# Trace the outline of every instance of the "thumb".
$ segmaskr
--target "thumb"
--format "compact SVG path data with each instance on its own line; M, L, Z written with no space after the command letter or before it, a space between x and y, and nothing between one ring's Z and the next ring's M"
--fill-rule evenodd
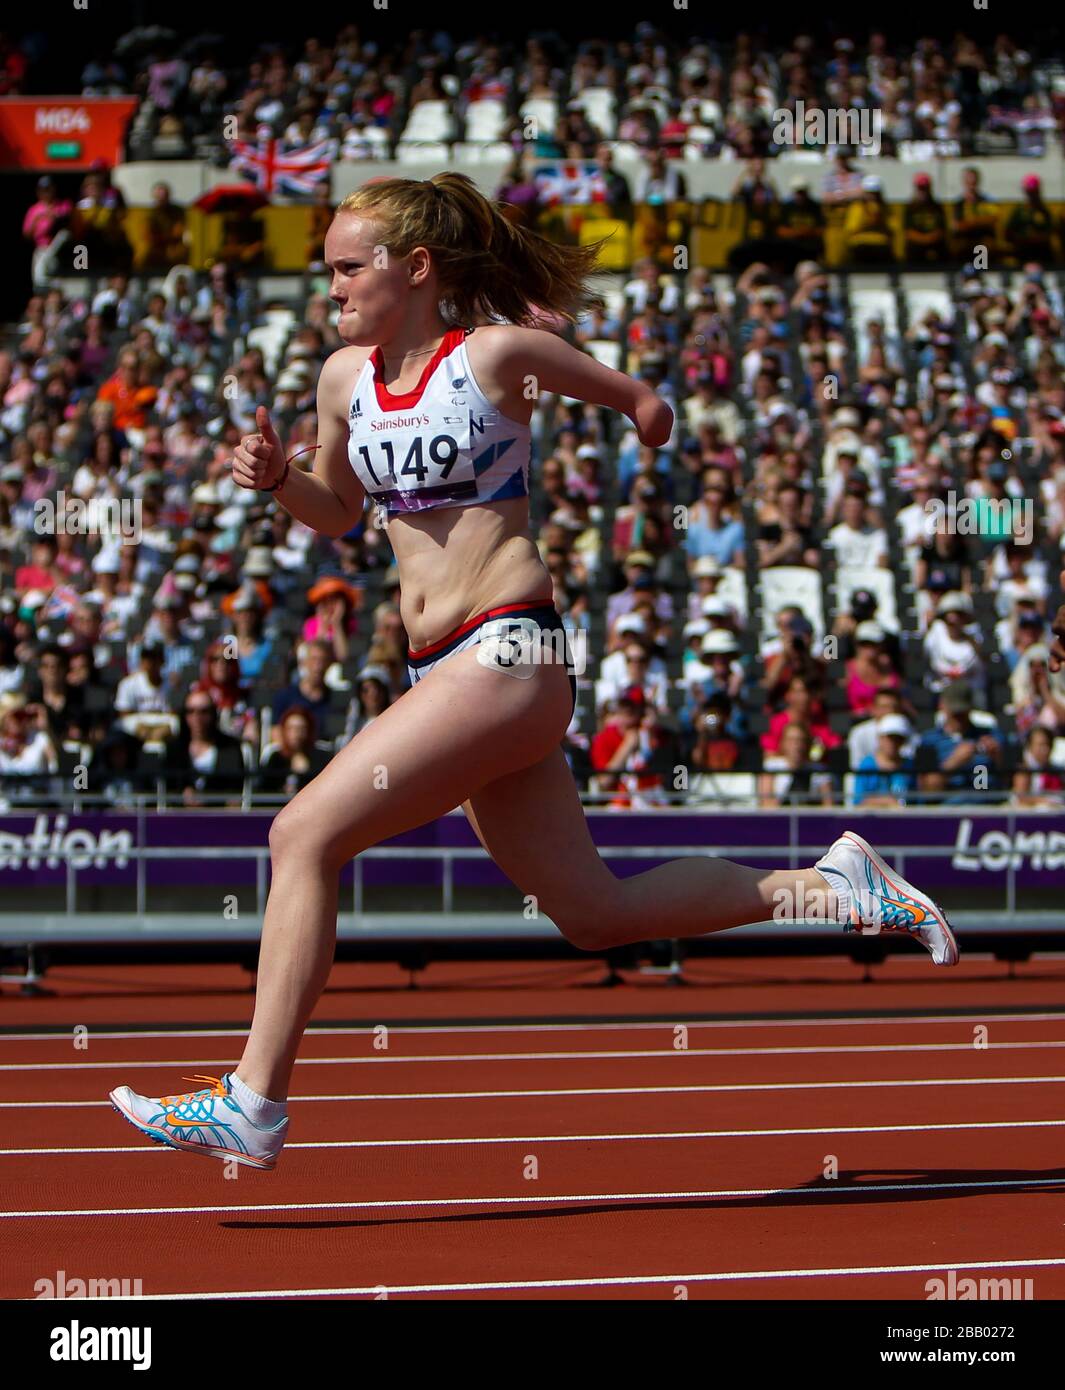
M256 427L263 436L265 442L272 445L280 445L280 441L271 422L268 407L261 405L256 408Z

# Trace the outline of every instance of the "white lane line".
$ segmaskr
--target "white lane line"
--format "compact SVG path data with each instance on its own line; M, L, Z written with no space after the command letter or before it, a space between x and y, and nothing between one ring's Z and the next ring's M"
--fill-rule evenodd
M389 1093L350 1093L289 1096L289 1103L322 1102L336 1103L390 1101L570 1097L748 1092L783 1092L807 1090L908 1087L989 1086L1035 1084L1053 1084L1065 1082L1065 1074L1015 1077L938 1078L811 1081L776 1083L726 1083L677 1086L642 1086ZM51 1101L0 1101L0 1109L112 1108L108 1100L55 1100Z
M698 1029L826 1027L875 1025L880 1026L928 1024L1065 1021L1065 1012L1001 1014L976 1011L970 1014L820 1018L815 1015L784 1019L724 1019L687 1021L681 1016L669 1020L568 1023L530 1023L443 1025L387 1025L389 1033L406 1035L582 1032L644 1030L668 1031L682 1024L690 1030ZM95 1040L135 1040L157 1038L186 1038L247 1037L249 1029L167 1029L98 1032L88 1024L88 1036ZM374 1025L341 1027L310 1027L305 1036L374 1036ZM67 1042L69 1038L66 1032L0 1033L0 1042L48 1041Z
M662 1049L509 1053L388 1055L382 1052L371 1056L343 1057L301 1057L296 1059L296 1066L335 1065L450 1063L482 1063L519 1061L592 1060L695 1057L794 1056L907 1053L922 1052L1029 1050L1065 1048L1065 1040L1025 1040L1004 1042L988 1042L978 1049L972 1041L901 1044L870 1044L745 1048L677 1048L667 1046ZM202 1059L122 1060L0 1064L0 1073L70 1070L81 1071L97 1069L165 1069L181 1067L221 1066L231 1068L236 1065L231 1057Z
M1065 1119L958 1122L862 1126L835 1126L764 1129L602 1133L563 1135L474 1136L363 1140L309 1141L286 1143L285 1149L346 1149L482 1145L649 1141L861 1134L1065 1127ZM122 1146L9 1148L0 1150L0 1157L80 1154L159 1153L167 1151L160 1145L146 1146L141 1144Z
M1065 1258L1022 1259L1015 1260L797 1269L748 1270L727 1272L608 1276L437 1284L387 1284L312 1289L200 1292L135 1295L142 1301L197 1300L220 1298L288 1298L364 1295L465 1292L646 1285L660 1285L798 1278L840 1277L929 1272L943 1276L949 1271L1044 1268L1065 1266Z
M1065 1178L1023 1178L934 1183L862 1183L847 1187L832 1182L822 1187L696 1190L659 1192L564 1194L376 1200L363 1202L327 1202L77 1209L37 1209L0 1211L0 1220L27 1218L99 1217L181 1215L202 1215L281 1212L416 1209L451 1207L530 1206L546 1203L596 1203L616 1201L659 1201L745 1198L865 1195L869 1193L985 1190L1065 1186Z

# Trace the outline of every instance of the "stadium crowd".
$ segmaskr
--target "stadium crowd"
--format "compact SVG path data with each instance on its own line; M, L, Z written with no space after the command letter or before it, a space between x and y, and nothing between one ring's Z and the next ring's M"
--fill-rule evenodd
M963 800L986 793L1037 804L1062 802L1065 687L1047 668L1047 624L1056 596L1065 527L1065 387L1060 286L1034 263L1007 285L972 273L921 312L918 290L867 291L808 262L786 283L757 262L740 275L665 275L650 261L602 282L603 300L570 330L577 344L654 384L678 415L669 446L650 450L609 411L544 397L534 416L533 526L566 623L588 653L567 749L580 783L613 805L653 805L667 798L741 802ZM86 768L84 788L116 797L163 784L187 803L263 790L287 796L406 687L405 646L387 532L371 516L339 542L311 533L270 500L235 487L226 464L259 403L270 405L289 451L313 442L316 371L338 343L325 296L313 292L291 320L275 376L248 337L262 316L287 311L258 303L255 280L218 267L207 276L172 273L157 291L116 274L90 299L67 300L59 286L31 299L12 348L0 354L0 609L0 764L5 794ZM137 503L139 541L122 540L123 508Z
M1009 149L1037 155L1061 124L1065 103L1061 55L1034 54L1006 31L986 43L960 31L949 42L927 37L903 48L875 29L861 39L812 27L776 48L747 32L726 43L671 37L647 20L626 38L594 37L573 42L547 30L515 43L417 28L395 43L378 37L371 24L346 23L330 41L310 37L296 56L277 43L264 43L249 66L242 38L232 64L223 41L131 34L111 52L92 55L81 76L85 96L134 92L144 98L138 134L148 145L137 157L217 147L222 114L235 113L249 138L262 124L289 146L333 138L341 159L394 157L405 140L528 142L527 109L537 114L536 153L569 158L591 157L603 138L680 155L745 158L780 150L773 133L781 112L814 107L881 111L883 152L891 156L913 141L932 143L941 154ZM15 52L12 78L18 84L27 65Z
M779 100L891 98L917 134L971 141L996 108L1054 110L1052 75L1003 37L989 54L960 38L949 53L924 40L902 61L873 34L863 51L846 39L818 56L800 37L774 61L741 37L725 61L710 45L674 52L646 29L630 43L586 43L567 56L533 38L520 55L420 32L389 56L348 26L331 47L311 39L294 65L268 55L239 80L167 53L144 65L145 105L190 126L235 101L243 119L300 142L373 124L397 137L423 98L465 112L494 100L512 122L524 98L560 103L559 152L602 152L603 138L633 139L664 179L669 136L694 114L713 135L706 148L746 158L734 196L753 212L742 254L724 271L669 272L650 258L598 281L603 299L565 333L594 356L649 382L676 410L669 445L651 450L613 413L545 395L534 412L533 529L575 650L587 654L566 753L584 791L617 809L676 801L737 805L958 803L989 798L1025 805L1065 805L1065 677L1049 673L1047 644L1065 541L1065 303L1053 267L1057 230L1012 225L1014 269L952 271L959 218L941 222L920 183L907 214L907 271L861 271L880 259L867 209L881 197L842 155L824 179L821 201L845 203L859 268L845 275L825 271L817 223L785 212L815 204L805 188L780 199L756 139L757 113ZM0 786L7 799L74 790L122 803L141 790L188 805L290 795L407 687L406 645L388 536L371 515L339 541L310 532L270 499L236 487L227 464L260 403L268 405L289 453L314 445L316 376L338 340L325 282L309 274L289 299L263 299L256 275L221 261L204 274L189 268L181 217L163 183L154 190L154 275L121 264L122 197L103 168L88 175L93 206L63 208L46 180L23 226L34 247L34 293L0 353ZM54 227L67 215L119 264L83 293L55 277ZM612 131L585 121L572 102L597 89L614 93ZM86 68L86 90L105 91L127 78L113 59ZM967 236L987 217L986 200L970 180Z

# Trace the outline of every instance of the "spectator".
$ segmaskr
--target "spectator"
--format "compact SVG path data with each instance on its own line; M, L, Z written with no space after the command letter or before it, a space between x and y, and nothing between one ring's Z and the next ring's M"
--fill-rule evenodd
M689 511L687 532L684 544L690 566L703 557L711 557L721 566L745 566L745 535L743 522L737 514L736 498L731 481L723 469L712 468L704 472L701 498Z
M946 215L943 206L933 197L930 176L922 172L914 176L912 197L906 205L904 216L905 258L913 263L937 263L944 260L948 251Z
M361 604L361 593L344 580L336 576L327 576L318 581L307 593L307 600L316 611L303 625L302 634L305 641L319 640L328 642L337 661L343 662L348 659L352 637L357 630L357 611Z
M856 771L864 760L875 755L879 735L877 727L878 721L889 716L901 716L905 719L902 690L895 687L880 687L874 695L869 717L853 724L847 735L848 763L851 771ZM903 750L907 756L912 754L916 741L913 727L906 718L908 734Z
M688 662L684 668L683 679L688 691L686 711L690 717L692 705L702 702L712 694L722 692L733 701L739 701L746 676L742 663L738 658L740 647L735 635L726 628L713 626L700 637L697 660Z
M859 171L853 168L853 157L847 150L839 149L836 153L833 167L824 178L822 188L822 201L825 206L845 206L861 200L867 182Z
M781 731L780 752L763 757L763 771L759 778L759 805L765 809L799 805L831 805L833 801L833 783L831 775L821 767L812 752L812 743L809 731L802 724L790 723Z
M609 809L633 808L662 803L665 799L663 769L668 759L669 737L659 721L653 705L648 704L637 687L624 693L617 703L614 713L605 715L599 731L592 740L590 756L598 793L610 796Z
M996 639L1011 675L1025 652L1042 641L1045 634L1046 620L1036 609L1034 599L1019 598L1013 617L996 625Z
M93 796L102 798L109 805L117 807L134 807L138 795L151 790L151 778L142 765L142 748L138 740L120 728L110 730L95 749L87 770L87 790Z
M709 696L694 722L695 737L690 756L691 764L698 774L716 773L745 770L751 760L748 751L734 730L732 718L732 703L724 691L717 691ZM718 790L720 785L702 776L696 776L690 791L695 795L704 795Z
M27 678L26 668L21 663L16 652L17 642L14 634L6 622L0 622L0 696L23 691Z
M315 740L316 722L313 714L305 707L291 706L284 714L279 722L277 740L265 752L256 778L258 789L268 795L282 795L291 798L329 764L331 753Z
M812 753L817 760L825 753L841 745L842 739L829 725L824 707L816 688L807 677L796 675L789 681L785 690L783 708L771 716L767 732L761 736L761 745L764 753L774 755L780 752L783 733L790 724L800 725L810 736Z
M173 731L174 723L167 687L162 678L162 671L165 652L160 643L144 643L140 649L137 670L119 681L114 702L115 715L120 716L121 727L144 742Z
M841 521L828 532L824 544L835 551L838 564L843 567L888 566L889 560L887 532L881 527L872 524L870 508L866 502L862 491L856 489L844 493L841 504Z
M978 646L968 627L973 615L972 600L963 592L953 591L945 594L940 600L936 609L936 619L931 624L924 640L924 652L929 664L928 683L933 690L942 691L949 685L963 679L982 688L984 681L984 665Z
M827 663L820 657L814 655L811 649L814 633L812 625L797 606L787 605L778 610L776 617L778 635L763 645L760 653L764 662L762 685L766 693L766 703L771 712L782 706L785 692L794 676L800 675L807 679L814 688L821 688Z
M275 649L274 638L264 634L264 619L265 611L261 596L255 588L242 588L232 605L233 633L228 635L235 641L236 659L240 680L253 686L260 678Z
M1049 649L1041 643L1035 643L1022 653L1010 677L1010 687L1017 730L1023 737L1035 726L1046 728L1052 735L1065 734L1065 682L1060 673L1051 676L1049 669Z
M157 388L142 378L136 350L127 347L120 352L116 372L102 384L97 394L97 400L112 403L114 407L114 427L123 431L130 428L143 429L147 421L147 414L158 394Z
M366 665L359 672L356 678L355 696L350 703L344 731L337 741L337 749L345 745L383 713L392 703L391 684L388 672L382 667Z
M962 170L962 194L954 204L952 238L952 248L955 255L964 260L972 258L975 246L984 245L992 256L1001 250L998 234L999 206L982 191L980 171L970 165Z
M900 715L888 715L876 721L877 744L875 754L864 757L858 768L854 788L854 804L872 808L894 808L906 805L908 797L916 790L917 783L912 758L905 756L905 746L911 735L910 724Z
M640 477L632 485L629 495L629 503L616 511L612 541L612 552L615 564L623 564L626 555L635 550L649 550L654 554L654 547L648 546L645 536L648 521L651 517L660 522L664 500L661 489L656 482Z
M58 771L58 758L48 727L47 713L41 705L27 703L25 696L14 691L0 697L0 784L5 794L16 793L22 779L41 777ZM22 782L24 790L31 790L33 785Z
M756 541L759 568L764 569L782 565L818 567L821 555L816 544L807 506L810 496L802 487L793 482L783 480L772 489L766 505L760 510L758 535Z
M37 655L36 672L29 685L29 701L27 709L44 714L38 726L47 732L54 746L58 748L69 738L72 724L82 725L84 720L84 691L69 684L68 678L70 659L68 650L53 643L42 647Z
M887 634L877 622L865 621L857 625L854 634L856 653L846 664L846 675L844 686L849 709L854 717L865 716L871 712L877 692L882 689L901 689L901 680L887 645Z
M729 251L727 261L729 269L735 273L740 272L753 263L775 261L779 244L777 234L779 210L771 189L765 183L757 183L742 200L743 222L741 240Z
M973 695L971 687L963 681L954 681L940 692L939 721L936 727L922 735L917 747L915 764L921 791L936 796L946 794L945 801L957 803L970 801L977 790L993 790L1003 755L1001 736L995 723L978 725L973 722Z
M1006 222L1004 237L1010 254L1020 262L1031 260L1039 262L1055 261L1057 256L1053 213L1043 200L1040 177L1030 173L1024 177L1021 186L1026 201L1012 209Z
M201 691L207 694L218 714L218 727L227 735L254 743L258 741L259 729L253 701L253 688L242 680L239 658L230 649L230 640L221 637L209 644L202 658L199 677L189 688L190 692Z
M33 288L47 287L51 278L59 273L59 252L70 240L71 235L69 223L73 208L71 200L60 200L57 195L54 182L47 174L37 181L37 200L28 208L23 221L22 233L24 237L32 242L34 247L31 272Z
M668 679L660 661L654 670L655 660L647 643L633 636L623 647L624 668L601 677L596 686L596 706L600 709L618 699L626 691L638 690L642 701L664 713L668 710Z
M186 226L185 209L171 198L170 183L160 182L152 184L152 200L145 226L146 245L143 250L138 270L153 271L160 274L188 261L192 237Z
M56 565L58 543L54 534L44 533L33 537L30 543L30 564L17 567L14 584L15 591L20 594L30 589L41 589L48 595L56 585L64 583L66 577Z
M868 176L861 180L861 196L850 200L843 230L848 259L852 265L877 264L888 264L894 261L893 238L879 178Z
M332 647L327 641L315 639L300 644L300 667L297 681L276 694L271 707L273 729L272 734L276 742L278 724L285 711L294 706L310 710L321 727L332 706L331 694L323 679L334 658Z
M654 557L645 551L634 551L626 558L624 568L625 587L609 596L607 603L607 626L612 628L620 616L633 611L642 595L649 600L653 614L662 621L668 621L673 616L673 601L668 593L660 589L652 574L655 564Z
M132 268L133 253L123 226L125 215L124 201L115 196L116 192L101 173L89 173L83 180L80 199L75 204L71 218L71 235L75 243L84 247L87 264L94 273L119 271L126 272Z
M801 176L791 180L791 196L781 204L777 212L775 235L784 245L776 251L776 259L786 273L793 273L799 263L806 260L820 261L824 254L824 214L820 204L810 195L808 181Z
M535 166L525 151L516 150L511 157L502 175L501 182L495 193L495 200L505 206L508 219L517 225L532 229L536 228L542 207L540 187L535 177Z
M609 216L626 221L630 219L632 214L632 195L628 178L614 166L613 148L607 143L603 142L598 145L596 155L600 171L600 177L605 188L606 204Z
M1038 724L1030 728L1024 740L1021 764L1013 774L1011 805L1026 808L1062 808L1065 804L1065 769L1052 758L1054 741L1048 729Z
M184 806L201 806L207 804L207 798L226 796L225 805L240 806L246 774L246 767L239 740L222 733L218 726L218 713L207 691L190 690L184 705L184 717L179 735L167 742L163 759L163 772L168 788L179 788Z

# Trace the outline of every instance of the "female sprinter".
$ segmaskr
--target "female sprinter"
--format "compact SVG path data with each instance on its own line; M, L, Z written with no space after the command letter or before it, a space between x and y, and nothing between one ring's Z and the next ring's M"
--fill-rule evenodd
M488 854L574 946L593 952L645 940L694 936L782 915L837 920L844 929L905 930L917 936L941 965L956 963L957 945L941 911L848 831L813 868L772 872L709 858L686 858L619 880L598 856L560 743L574 708L575 683L552 640L561 628L549 576L529 535L530 416L538 392L561 393L626 414L645 446L661 447L671 435L672 412L650 387L604 366L533 323L543 314L572 320L585 302L596 250L559 246L512 224L462 174L443 173L427 181L389 179L370 182L341 202L324 242L344 346L326 359L317 387L318 455L312 472L289 467L265 407L234 453L233 476L244 487L271 491L289 514L332 538L345 534L362 519L367 493L388 514L388 536L399 566L412 688L360 733L279 812L269 832L273 879L264 921L252 1028L237 1069L199 1091L156 1099L119 1087L110 1094L115 1107L143 1133L174 1147L270 1169L287 1137L286 1099L297 1050L334 960L339 871L357 853L461 806Z

